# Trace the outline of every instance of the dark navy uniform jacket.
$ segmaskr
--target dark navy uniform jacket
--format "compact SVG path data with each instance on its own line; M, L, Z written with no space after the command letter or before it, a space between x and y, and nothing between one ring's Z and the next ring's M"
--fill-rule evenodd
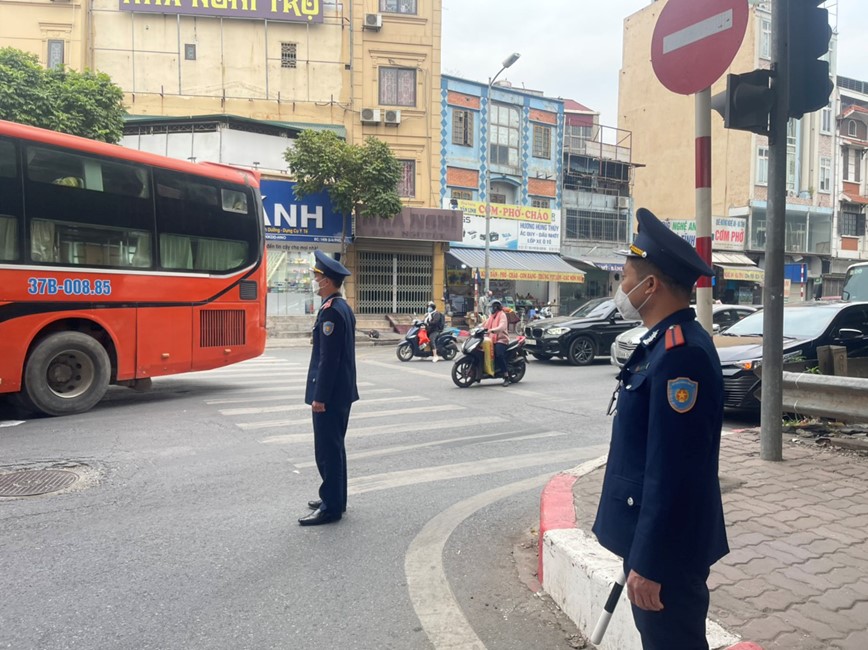
M328 406L348 406L359 398L356 382L355 349L355 317L351 309L342 296L337 292L324 301L318 313L313 332L313 347L306 385L305 403L310 405L314 401L321 402Z
M718 475L718 461L723 412L722 368L711 339L698 322L692 308L675 312L649 331L619 374L619 392L609 455L599 507L593 530L602 546L625 559L626 566L648 579L661 583L688 572L703 572L728 552Z

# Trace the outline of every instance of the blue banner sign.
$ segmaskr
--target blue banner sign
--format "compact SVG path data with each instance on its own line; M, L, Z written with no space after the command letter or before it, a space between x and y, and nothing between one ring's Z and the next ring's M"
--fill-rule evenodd
M296 199L294 192L295 182L287 181L276 181L263 179L260 185L265 213L265 236L267 240L324 243L340 243L342 234L342 217L334 211L327 193L322 192L306 196L304 199ZM346 233L348 241L352 232L348 226Z

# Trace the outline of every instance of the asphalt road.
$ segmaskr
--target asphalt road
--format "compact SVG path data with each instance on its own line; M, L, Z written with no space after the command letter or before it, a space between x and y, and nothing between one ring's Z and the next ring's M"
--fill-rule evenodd
M559 362L532 362L522 383L505 388L494 382L458 390L449 379L451 364L417 360L400 364L391 348L360 348L358 354L361 401L353 407L348 437L349 509L342 522L306 529L296 523L318 488L309 412L302 399L309 348L270 349L259 359L220 370L155 380L151 393L114 389L92 412L74 417L34 419L16 425L13 411L0 409L0 470L59 467L73 470L82 477L65 492L0 501L0 647L17 649L103 648L314 649L349 648L575 648L575 627L537 589L535 548L540 488L553 474L605 453L610 423L604 413L614 386L614 370L604 362L580 369Z

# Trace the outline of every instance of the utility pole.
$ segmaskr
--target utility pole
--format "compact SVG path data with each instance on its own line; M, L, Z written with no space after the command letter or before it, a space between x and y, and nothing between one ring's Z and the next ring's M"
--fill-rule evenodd
M762 460L782 461L782 432L783 296L786 201L786 174L787 154L786 139L789 105L789 85L788 28L789 0L774 0L772 10L772 89L777 100L771 110L769 134L769 167L765 257L765 282L763 294L763 350L762 367L760 456Z

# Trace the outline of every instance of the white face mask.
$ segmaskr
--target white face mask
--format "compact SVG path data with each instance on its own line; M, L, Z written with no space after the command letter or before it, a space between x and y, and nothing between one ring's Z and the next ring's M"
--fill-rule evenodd
M650 299L650 294L638 308L633 305L629 298L629 296L652 276L645 276L629 293L625 293L620 284L613 299L620 314L626 320L641 320L641 315L640 311Z

